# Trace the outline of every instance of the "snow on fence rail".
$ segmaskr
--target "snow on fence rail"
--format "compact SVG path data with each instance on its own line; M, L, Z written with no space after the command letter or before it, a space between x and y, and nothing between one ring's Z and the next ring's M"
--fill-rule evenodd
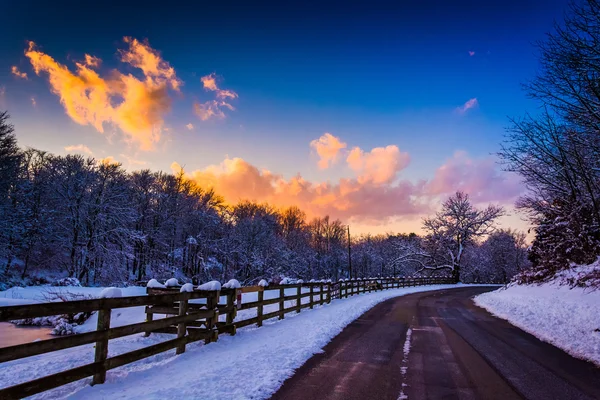
M97 299L0 307L0 322L22 319L85 312L98 312L97 330L89 332L7 347L0 348L0 363L51 352L95 342L95 357L92 363L12 386L0 389L0 399L9 399L26 397L88 377L93 376L92 384L105 383L106 371L175 348L177 355L185 352L186 344L201 340L207 343L217 340L219 334L235 335L238 328L254 324L260 327L265 320L273 318L284 319L285 314L327 303L333 300L373 291L413 286L454 283L453 277L434 277L430 278L388 278L341 280L335 283L327 282L315 282L286 285L256 286L215 290L200 290L184 291L179 287L147 287L147 296ZM136 350L108 358L108 340L143 332L147 336L154 332L174 334L176 338ZM110 328L111 310L145 305L146 322ZM256 300L242 302L243 297L247 298L256 293ZM159 319L153 319L156 314L165 316ZM255 309L255 314L247 311Z

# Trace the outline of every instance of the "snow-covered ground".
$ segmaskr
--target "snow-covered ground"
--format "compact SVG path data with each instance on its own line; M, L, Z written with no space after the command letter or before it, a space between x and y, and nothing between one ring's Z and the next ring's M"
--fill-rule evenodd
M248 327L240 329L235 336L221 335L218 342L207 345L198 342L188 345L185 354L175 355L173 350L129 364L108 372L106 384L91 387L89 378L34 396L34 398L80 398L133 399L191 398L216 399L224 398L247 399L267 398L280 387L284 380L313 355L317 353L348 324L375 305L387 299L411 293L439 289L460 287L460 285L436 285L389 290L355 296L347 299L333 300L330 304L297 313L287 314L285 320L270 319L262 328ZM93 361L93 344L0 364L0 387L5 387L85 364ZM147 338L139 334L114 340L109 343L109 357L172 338L172 335L154 334ZM118 320L129 323L137 322L129 317ZM124 288L124 295L131 295ZM27 300L23 291L23 300Z
M64 287L42 286L33 286L31 287L14 287L5 291L0 291L0 306L21 305L50 301L47 299L58 292L88 296L95 298L101 297L102 293L107 288L97 287L80 287L70 286ZM111 327L117 327L145 321L144 306L113 310L111 317ZM96 330L97 324L97 313L94 313L86 322L73 328L74 333L82 333ZM146 295L146 287L133 287L120 288L122 296L133 296ZM249 319L257 316L257 309L252 309L238 311L235 321ZM242 303L254 302L258 300L257 292L242 293ZM266 286L264 294L265 300L279 297L279 290L270 290ZM262 313L266 314L278 310L279 304L265 305ZM296 288L285 289L285 295L289 296L297 294ZM295 300L285 301L284 307L288 308L297 305ZM306 304L310 301L309 297L302 298L302 304ZM223 295L220 300L220 304L226 304L226 299ZM319 298L317 288L314 292L315 301ZM306 287L302 289L302 293L307 293L310 289ZM192 300L192 302L202 303L206 300ZM220 321L225 321L225 315L220 315ZM155 320L164 316L155 314ZM325 292L322 299L326 300Z
M591 361L600 366L600 290L594 290L576 287L572 288L561 283L565 283L565 276L559 276L556 280L539 285L514 285L491 292L485 293L475 297L475 303L486 309L494 315L507 320L512 324L544 341L548 342L562 349L575 357ZM576 274L582 272L575 269L568 274Z

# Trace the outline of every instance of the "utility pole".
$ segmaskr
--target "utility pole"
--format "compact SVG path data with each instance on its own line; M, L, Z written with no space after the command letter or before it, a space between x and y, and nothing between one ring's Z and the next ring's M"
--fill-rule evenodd
M352 272L351 253L351 242L349 225L347 226L348 242L348 262L349 278L352 279Z

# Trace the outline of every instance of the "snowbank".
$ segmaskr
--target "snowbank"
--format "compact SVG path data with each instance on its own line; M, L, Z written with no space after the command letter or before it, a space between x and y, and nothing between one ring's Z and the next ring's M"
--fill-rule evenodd
M185 353L177 356L171 350L107 372L107 384L90 387L91 377L33 397L59 399L63 398L84 399L133 398L156 399L170 398L235 399L264 399L270 397L288 377L308 359L318 352L348 324L375 305L387 299L411 293L447 288L460 287L460 285L429 286L394 289L332 301L329 305L317 306L314 310L288 314L284 320L270 319L259 329L252 326L240 329L235 336L221 335L218 342L207 345L197 342L188 345ZM3 386L7 386L93 361L93 343L66 350L0 364ZM154 344L173 337L169 335L153 334L146 339L140 334L110 341L109 352L111 356Z
M558 276L556 281L539 285L514 285L477 296L474 300L477 305L486 309L493 314L508 321L512 324L544 341L548 342L560 348L575 357L591 361L600 366L600 291L591 291L577 287L571 289L567 286L557 284L563 278Z
M262 279L258 284L258 286L264 287L268 287L269 285L269 284L266 280ZM283 284L285 283L280 283Z

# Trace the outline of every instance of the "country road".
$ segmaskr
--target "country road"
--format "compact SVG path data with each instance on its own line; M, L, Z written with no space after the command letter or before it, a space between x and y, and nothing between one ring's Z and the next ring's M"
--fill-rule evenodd
M495 289L488 287L472 287L419 293L391 299L376 306L349 325L324 348L324 352L311 358L274 394L273 399L411 399L544 399L600 399L600 369L589 363L574 358L551 345L543 342L474 305L471 298L480 293Z

